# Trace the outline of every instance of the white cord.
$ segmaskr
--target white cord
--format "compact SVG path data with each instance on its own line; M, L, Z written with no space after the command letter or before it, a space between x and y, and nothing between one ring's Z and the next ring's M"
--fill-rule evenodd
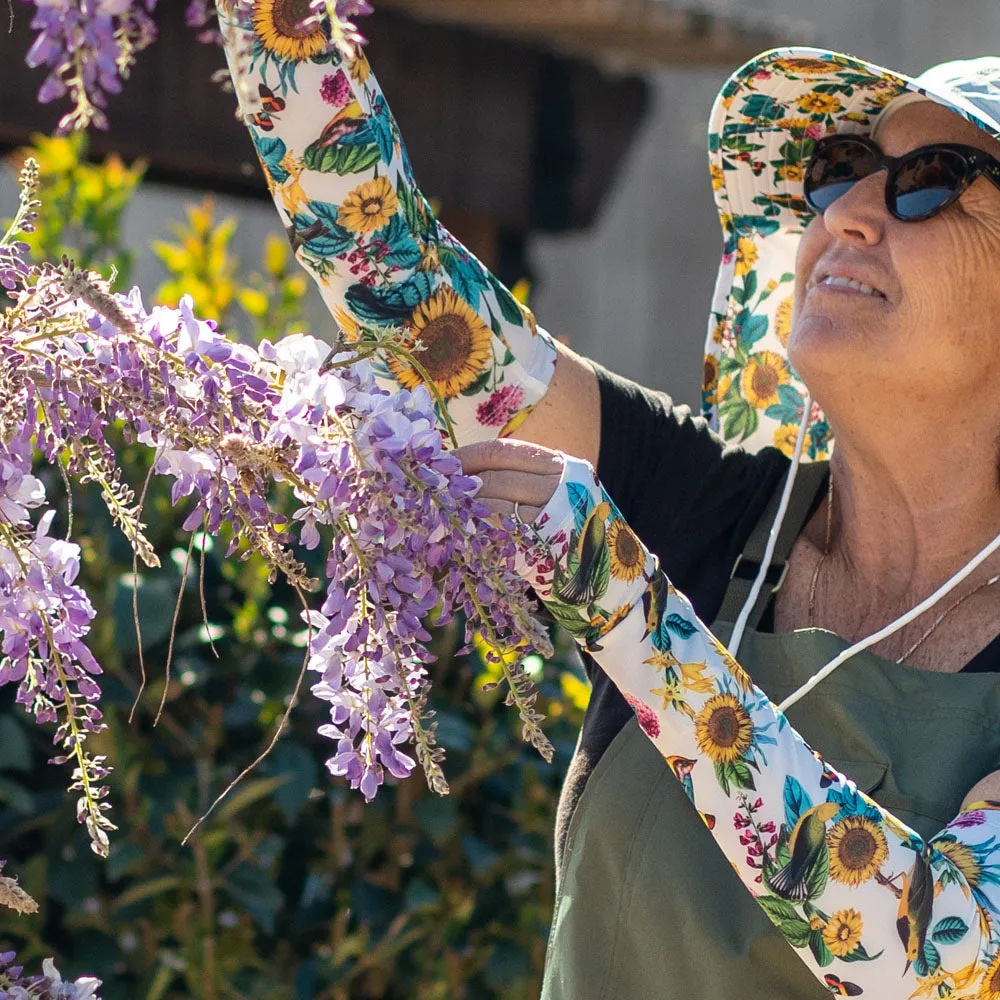
M799 467L812 407L811 396L806 396L802 419L800 423L791 465L777 513L771 528L765 552L749 596L735 624L729 645L729 651L735 660L745 632L749 617L756 603L764 584L787 510Z
M783 713L803 697L842 664L858 653L890 636L931 608L955 587L963 581L988 558L1000 548L1000 536L998 536L964 567L930 596L907 613L878 632L846 649L818 672L805 684L783 701L778 707Z

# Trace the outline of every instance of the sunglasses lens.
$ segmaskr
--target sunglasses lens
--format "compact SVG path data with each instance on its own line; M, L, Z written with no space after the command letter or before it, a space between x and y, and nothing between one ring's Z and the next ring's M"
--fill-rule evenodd
M962 155L954 151L938 149L921 153L901 164L896 172L892 191L896 212L901 218L914 219L929 216L945 207L964 187L968 171L968 163Z
M850 190L856 183L879 169L880 163L876 153L865 144L849 137L838 137L819 143L807 167L804 186L806 202L815 212L822 213L835 201Z

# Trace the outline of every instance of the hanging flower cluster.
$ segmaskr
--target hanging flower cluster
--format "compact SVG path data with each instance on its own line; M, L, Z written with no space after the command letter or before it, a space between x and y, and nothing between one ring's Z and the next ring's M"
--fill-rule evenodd
M60 133L90 127L107 128L107 95L120 92L138 53L156 40L156 27L152 17L158 0L21 0L34 6L31 28L39 32L24 61L32 68L45 68L49 71L38 91L41 104L68 97L74 106L59 122ZM351 19L372 12L368 0L308 0L308 17L323 19L340 42L363 43ZM221 41L215 21L215 0L189 0L185 13L186 22L203 42ZM218 0L226 10L241 4L249 5L250 0Z
M78 819L86 825L95 852L107 854L110 823L104 758L87 753L87 736L101 729L99 666L84 642L95 610L77 582L81 550L69 539L52 535L54 513L42 482L32 474L35 453L70 477L97 484L112 517L146 566L159 565L143 524L142 498L123 479L107 434L112 425L156 452L151 472L173 478L172 501L190 505L184 528L230 536L229 554L259 555L300 594L310 637L306 668L317 676L312 690L330 705L330 720L320 731L337 743L327 767L371 799L387 774L403 779L420 763L432 788L447 791L427 707L427 617L436 609L441 624L464 612L467 644L479 629L502 664L527 737L547 757L551 752L524 675L504 653L551 655L546 632L532 617L533 607L514 568L518 545L512 522L499 524L475 498L479 481L463 475L458 459L446 450L426 388L389 394L376 385L367 358L333 351L312 336L296 335L255 348L230 341L183 302L178 309L145 309L138 291L113 295L99 275L77 269L70 261L29 267L18 236L32 226L38 171L30 162L22 173L21 210L0 246L5 286L14 304L0 315L0 684L17 684L17 700L42 723L56 722L57 762L72 765ZM296 551L322 545L326 552L324 580L312 579ZM402 350L400 335L384 330L361 339L359 351ZM308 594L323 589L318 608L309 607Z

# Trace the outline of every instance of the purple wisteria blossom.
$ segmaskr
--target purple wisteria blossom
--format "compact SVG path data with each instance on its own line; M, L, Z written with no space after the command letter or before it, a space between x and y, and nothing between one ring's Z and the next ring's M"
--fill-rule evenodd
M157 35L151 16L157 0L21 0L33 4L36 9L30 25L38 34L25 59L29 68L46 67L49 71L38 93L39 102L47 103L68 95L75 107L59 123L60 132L91 126L107 128L107 118L103 110L107 104L107 94L119 92L137 53L150 44Z
M317 676L312 691L331 706L329 721L320 730L337 744L326 766L370 800L388 776L402 780L419 764L436 792L448 791L428 707L428 621L433 611L439 624L464 614L466 648L477 630L483 634L509 685L508 702L519 711L526 739L550 757L527 678L516 663L531 652L552 653L515 565L523 540L474 499L480 483L467 475L445 446L428 389L388 393L377 385L364 351L405 349L393 331L378 331L339 355L315 338L300 334L255 347L230 341L183 298L178 308L145 308L138 290L114 295L103 279L66 261L18 270L9 291L14 303L0 317L0 584L0 683L17 685L17 700L42 723L56 723L57 763L71 764L78 819L86 824L95 852L107 854L109 831L105 760L87 753L86 738L101 729L99 667L85 643L95 611L77 583L81 551L71 539L52 536L54 514L32 464L36 459L64 467L68 477L98 484L111 516L146 566L158 566L133 488L125 482L106 432L114 425L154 452L153 472L172 478L172 502L186 505L185 529L230 534L229 554L259 555L300 594L311 639L304 667ZM321 545L326 553L323 581L311 578L300 555ZM288 485L293 501L281 510L271 504L277 482ZM19 231L15 225L0 246L13 246Z
M16 953L12 952L0 953L0 1000L100 1000L97 991L101 985L101 981L91 977L82 977L74 981L63 980L52 959L43 959L41 975L25 976L22 966L16 964Z

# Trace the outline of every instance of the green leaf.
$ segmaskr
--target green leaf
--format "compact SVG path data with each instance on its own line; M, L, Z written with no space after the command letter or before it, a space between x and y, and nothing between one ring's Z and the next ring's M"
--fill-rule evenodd
M126 907L150 898L162 895L180 887L182 883L181 876L167 875L139 882L123 892L117 894L113 906L113 910L120 910Z
M143 650L148 650L167 639L170 632L179 585L179 581L168 573L159 573L148 577L139 575L137 583L138 593L138 621L140 626ZM132 573L121 575L115 583L112 611L115 627L116 648L123 653L135 653L138 647L133 610L133 598Z
M31 792L20 784L7 778L0 777L0 802L17 812L26 815L30 815L35 811L34 798Z
M274 777L256 779L239 785L232 791L212 815L211 820L215 822L225 822L250 805L270 796L279 788L288 782L290 775L282 774Z
M412 805L413 812L421 827L432 841L439 846L449 840L455 833L459 820L458 806L455 800L449 797L430 796L419 800Z
M377 144L364 146L347 146L341 145L323 146L319 141L308 146L302 158L307 168L324 173L333 173L344 176L362 173L377 164L382 158Z
M783 921L780 925L779 930L792 946L798 948L806 947L810 942L811 933L812 933L809 923L799 918L793 920Z
M815 898L821 896L827 885L829 870L829 852L824 842L816 864L811 868L806 877L805 881L808 893L811 898Z
M12 715L0 715L0 770L4 770L26 772L31 770L33 765L33 757L28 739L21 724Z
M783 923L788 921L801 919L799 912L792 902L775 896L761 896L756 900L767 916L775 923Z
M507 289L491 272L488 276L490 284L495 292L499 307L504 318L508 323L520 327L525 326L525 318L518 303Z
M811 932L809 940L809 947L817 963L822 967L828 966L833 963L834 957L825 944L822 938L821 931L816 930Z
M746 789L755 790L755 783L749 767L745 761L740 760L728 765L730 772L732 782L739 787Z
M714 768L717 780L726 796L730 796L731 793L729 777L726 766L719 763L715 763Z

